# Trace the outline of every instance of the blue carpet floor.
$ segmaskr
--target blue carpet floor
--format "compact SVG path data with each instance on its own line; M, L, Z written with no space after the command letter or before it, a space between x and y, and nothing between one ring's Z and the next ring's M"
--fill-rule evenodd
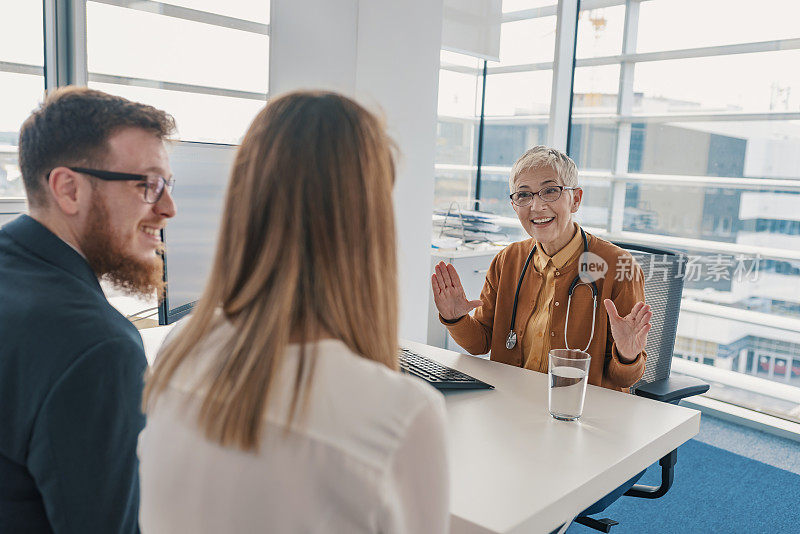
M663 534L712 533L736 534L767 533L800 533L800 475L691 439L679 448L674 485L664 497L654 500L623 497L595 517L607 517L621 523L610 530L614 534L643 533ZM660 469L657 464L650 467L639 483L655 485L660 482ZM596 531L574 523L567 531L568 534L582 534Z
M707 414L702 414L699 433L693 438L698 441L721 448L736 454L765 463L784 470L800 474L800 441L791 440L749 428L713 417Z

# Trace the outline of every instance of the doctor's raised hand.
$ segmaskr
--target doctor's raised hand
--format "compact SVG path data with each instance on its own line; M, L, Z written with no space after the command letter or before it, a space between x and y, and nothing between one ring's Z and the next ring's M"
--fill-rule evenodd
M467 300L466 296L458 275L453 265L440 262L436 265L431 281L435 304L442 318L448 321L454 321L466 315L476 308L482 305L482 300Z
M612 334L616 345L618 354L623 363L628 363L634 360L645 349L648 333L653 325L649 322L653 315L649 306L640 301L636 303L629 314L624 317L620 316L613 301L605 298L604 304L607 311Z

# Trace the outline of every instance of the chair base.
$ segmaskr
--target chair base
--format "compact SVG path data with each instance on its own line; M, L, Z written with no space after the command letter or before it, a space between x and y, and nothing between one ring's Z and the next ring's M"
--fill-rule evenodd
M677 461L677 449L667 454L659 460L662 474L662 480L660 486L650 486L637 484L630 488L624 495L642 498L653 499L659 498L666 494L671 487L674 479L674 467ZM579 516L573 521L601 532L608 533L618 522L607 518L597 519L587 516Z
M661 467L661 483L659 486L635 485L624 494L626 496L651 499L656 499L665 495L672 486L674 478L674 467L677 461L677 448L660 459L659 463Z
M619 524L618 522L608 518L596 519L586 516L580 516L575 518L574 522L578 523L598 531L606 533L609 533L612 527Z

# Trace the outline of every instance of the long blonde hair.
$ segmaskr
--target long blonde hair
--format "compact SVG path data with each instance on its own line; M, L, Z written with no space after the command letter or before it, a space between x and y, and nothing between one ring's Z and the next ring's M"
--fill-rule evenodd
M227 193L215 258L208 283L190 319L158 358L144 390L144 405L147 412L194 349L219 323L221 314L238 332L226 349L220 352L194 391L203 397L198 424L210 440L248 450L258 447L264 413L290 338L301 342L300 360L295 378L289 417L306 404L314 358L303 347L323 333L339 340L363 357L397 369L397 283L394 217L391 196L395 173L391 142L379 120L354 101L332 92L294 92L270 101L252 123L235 158Z

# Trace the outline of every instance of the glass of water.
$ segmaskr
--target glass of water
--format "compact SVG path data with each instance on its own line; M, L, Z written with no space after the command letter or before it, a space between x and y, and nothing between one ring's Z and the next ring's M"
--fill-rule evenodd
M548 396L550 413L555 419L569 421L578 419L582 413L591 356L585 352L574 349L554 349L549 352L549 358L548 377L549 381Z

